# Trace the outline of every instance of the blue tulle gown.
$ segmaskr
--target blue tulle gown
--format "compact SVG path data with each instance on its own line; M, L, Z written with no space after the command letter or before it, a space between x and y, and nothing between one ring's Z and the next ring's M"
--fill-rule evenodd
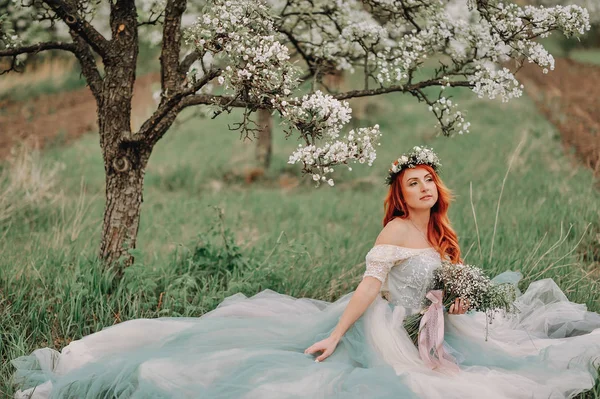
M250 298L240 294L226 298L216 309L198 318L137 319L121 323L72 342L60 352L45 347L12 362L16 369L14 379L19 388L14 398L362 398L566 398L593 387L600 359L600 315L587 311L585 306L570 302L551 279L536 281L515 301L520 313L509 318L497 318L490 327L487 340L485 315L477 312L445 316L445 347L459 363L459 373L430 369L420 359L418 351L402 327L404 318L422 309L425 294L430 287L433 271L440 266L440 257L432 248L412 249L390 245L377 245L367 254L365 275L380 279L385 299L379 296L356 323L348 330L333 355L319 363L303 352L308 346L328 336L337 323L352 294L348 294L333 303L303 298L299 299L266 290ZM498 279L517 282L519 273L503 273Z

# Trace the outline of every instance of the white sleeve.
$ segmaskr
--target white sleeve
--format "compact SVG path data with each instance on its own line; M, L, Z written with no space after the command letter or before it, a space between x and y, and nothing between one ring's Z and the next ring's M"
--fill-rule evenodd
M370 250L366 256L366 270L363 276L363 278L370 276L375 278L384 283L390 270L398 261L402 259L401 252L402 248L392 245L376 245Z

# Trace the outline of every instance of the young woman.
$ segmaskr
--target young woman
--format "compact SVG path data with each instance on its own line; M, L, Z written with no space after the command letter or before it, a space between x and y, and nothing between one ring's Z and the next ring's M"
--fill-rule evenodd
M570 397L593 386L600 359L600 315L586 311L585 306L569 302L551 278L535 282L515 302L520 311L515 317L495 320L485 340L485 314L468 310L468 304L458 298L445 315L444 346L458 364L455 370L430 367L421 360L417 349L403 328L404 317L425 310L425 296L431 285L433 272L444 259L461 262L458 241L446 217L451 195L436 173L440 163L437 156L427 148L416 147L393 164L389 174L390 189L385 204L384 227L366 258L366 271L357 289L332 303L306 298L299 299L266 290L250 298L239 294L225 299L218 308L198 318L169 318L132 320L110 327L71 343L59 353L46 347L13 361L16 383L20 388L15 398L415 398L559 398ZM517 281L520 274L508 272L496 277L502 281Z
M457 238L449 223L447 212L451 199L450 192L444 185L434 170L438 165L437 157L433 152L419 148L404 158L406 166L399 167L399 160L392 165L401 171L396 172L392 170L388 179L391 186L385 201L384 227L376 240L374 247L367 256L367 268L362 281L358 286L340 320L330 337L311 346L304 353L323 352L316 359L317 363L328 357L333 351L344 334L381 292L389 292L390 288L383 285L390 271L396 262L404 260L411 251L426 250L433 250L439 254L440 258L447 258L455 263L459 262L460 251ZM393 304L403 306L410 314L420 311L428 286L428 277L433 269L417 265L413 271L410 267L393 269L395 271L405 270L401 276L394 273L390 276L392 281ZM464 314L467 310L467 304L458 298L455 304L450 305L449 314ZM409 270L413 273L421 273L416 277L405 273ZM409 164L410 157L414 158L414 164ZM422 157L421 163L417 162L417 157ZM439 263L435 258L434 269Z

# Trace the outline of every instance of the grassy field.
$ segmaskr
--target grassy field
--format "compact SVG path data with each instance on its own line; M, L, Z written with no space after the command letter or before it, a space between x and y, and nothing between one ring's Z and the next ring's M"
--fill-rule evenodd
M103 169L97 135L89 134L67 148L55 145L41 155L23 153L1 166L0 233L0 397L12 394L10 360L42 346L64 347L69 341L121 321L142 317L173 316L198 316L215 307L224 297L240 292L250 295L268 288L287 294L333 300L356 287L364 269L364 257L381 228L382 202L387 189L383 182L390 161L417 143L434 147L443 162L442 178L457 196L449 214L459 236L465 262L483 266L492 275L510 269L524 272L523 289L533 280L552 277L573 301L586 304L591 310L600 311L600 201L592 174L561 148L557 131L541 117L527 97L508 104L478 100L466 91L456 92L456 100L468 113L473 133L452 138L435 137L434 119L423 105L408 96L392 95L356 104L368 111L358 125L379 123L384 136L374 167L355 165L352 172L339 168L337 186L314 188L309 180L301 177L297 167L287 165L287 156L297 143L293 138L286 141L277 126L273 166L264 177L249 185L243 179L253 166L254 147L227 129L227 124L238 120L236 114L212 120L192 118L174 127L158 145L148 167L135 265L128 269L119 283L93 259L99 245L104 193ZM599 397L599 386L586 397Z

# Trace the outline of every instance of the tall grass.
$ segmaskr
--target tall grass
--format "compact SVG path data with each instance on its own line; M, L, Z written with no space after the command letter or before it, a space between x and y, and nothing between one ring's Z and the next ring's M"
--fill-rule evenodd
M31 221L35 215L45 213L47 207L60 198L60 193L57 189L58 177L63 165L55 162L50 164L41 160L39 152L32 152L25 146L15 147L0 170L0 224L6 224L11 225L15 220L19 225L26 221Z
M0 79L0 100L23 101L42 95L74 90L86 86L85 80L79 73L79 67L75 58L67 56L62 56L58 57L45 57L43 61L37 62L32 61L22 73L11 72L8 78Z
M254 168L252 143L243 142L226 127L240 116L231 114L215 120L193 118L171 130L157 147L148 165L136 261L119 282L96 261L103 207L104 172L96 135L87 135L67 148L52 148L39 159L49 171L55 163L64 165L50 191L59 199L39 204L37 217L31 219L18 213L0 224L0 348L0 392L12 394L10 360L45 345L59 349L72 340L119 322L133 318L165 316L198 316L215 307L224 297L240 292L250 295L267 288L295 296L334 300L357 286L364 269L364 257L381 227L382 203L386 188L383 183L389 161L416 144L432 145L443 161L442 178L457 196L449 215L458 234L466 263L479 264L493 275L509 269L523 271L522 289L535 279L552 277L573 301L586 304L591 310L600 311L599 224L600 205L592 174L561 149L556 130L538 114L527 98L507 104L481 101L464 92L449 91L468 112L473 133L455 138L435 137L434 121L424 106L401 94L382 97L373 103L367 117L379 123L384 134L377 161L372 168L355 166L351 172L340 168L337 186L316 188L287 163L287 156L298 142L284 139L276 123L272 169L250 185L243 177ZM4 184L12 185L12 175L6 175ZM600 395L598 385L591 397Z

